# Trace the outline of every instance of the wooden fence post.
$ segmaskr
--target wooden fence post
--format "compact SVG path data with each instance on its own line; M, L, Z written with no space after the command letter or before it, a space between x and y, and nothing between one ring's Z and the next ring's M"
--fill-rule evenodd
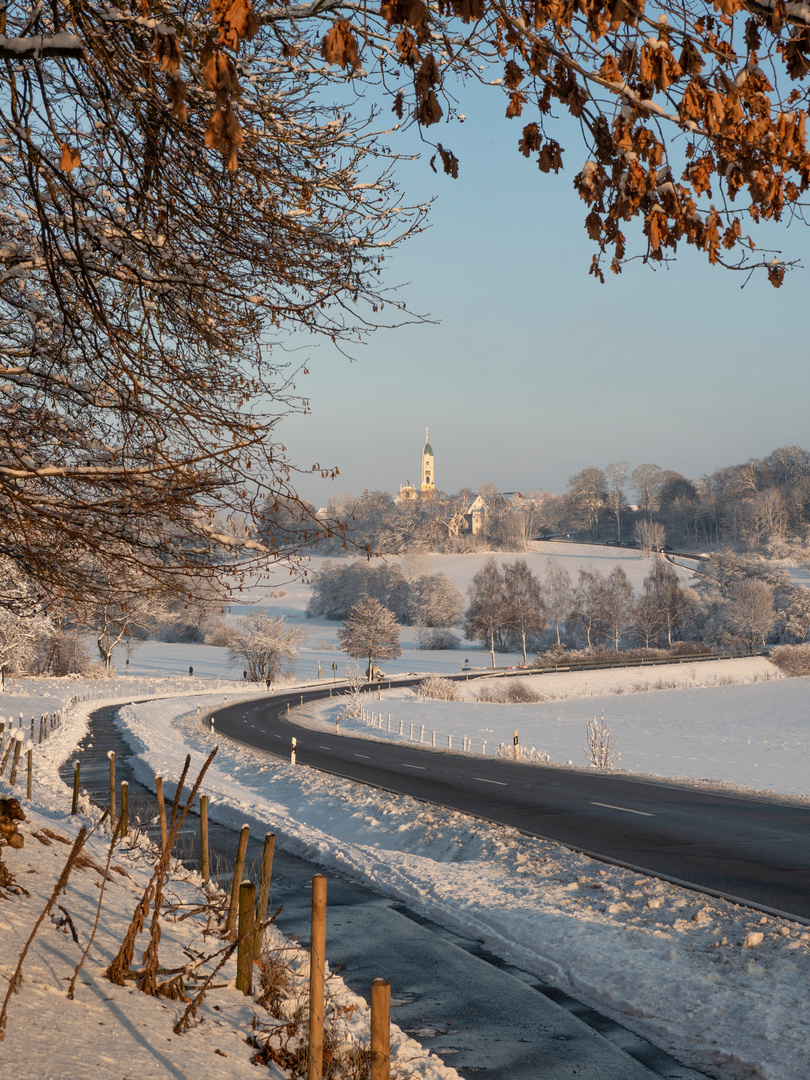
M81 762L77 760L74 767L74 779L71 814L75 816L78 812L78 804L80 777Z
M115 758L115 751L108 751L109 765L109 795L110 817L110 825L111 829L115 829L117 820L116 811L116 781Z
M239 888L239 903L236 988L246 995L252 994L252 970L254 959L255 914L255 886L247 880L241 882Z
M122 781L121 786L121 820L120 837L126 837L128 834L128 781Z
M162 777L156 776L156 796L158 805L160 829L161 833L161 850L165 851L167 844L168 838L165 803Z
M382 979L375 979L371 985L370 1036L371 1065L370 1080L390 1080L390 982Z
M28 743L27 752L27 798L30 802L32 798L32 783L33 761L33 743L32 741Z
M22 745L22 738L16 738L10 777L10 782L11 786L16 786L17 771ZM20 729L19 734L22 735L22 729Z
M254 960L260 956L263 935L262 927L266 917L272 872L275 841L275 834L268 831L265 835L256 912L254 947Z
M307 1080L322 1080L323 1064L324 988L326 901L326 891L327 879L322 875L315 875L312 880L312 915L310 957L310 1001L309 1024L309 1044Z
M239 887L242 879L249 836L249 828L248 824L243 824L240 834L234 870L229 908L224 932L224 936L235 939L238 928L237 924L239 899Z
M209 851L208 836L208 795L200 795L200 852L201 874L206 884L210 879Z

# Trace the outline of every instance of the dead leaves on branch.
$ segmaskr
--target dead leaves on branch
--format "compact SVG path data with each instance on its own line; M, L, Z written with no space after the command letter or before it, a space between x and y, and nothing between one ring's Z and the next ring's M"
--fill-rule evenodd
M322 40L321 55L329 64L334 64L345 70L348 66L354 71L359 69L361 65L357 40L351 29L350 23L345 20L337 20Z
M259 24L250 0L210 0L208 9L214 24L218 30L217 44L238 53L242 40L251 40L258 32Z
M228 171L235 171L238 165L237 159L238 151L244 140L243 132L234 110L234 103L239 99L241 92L234 63L230 56L209 39L202 53L203 77L207 86L214 92L216 104L215 109L209 120L205 137L205 145L221 153L227 164Z
M70 147L67 143L60 144L61 154L60 167L61 171L69 173L75 168L79 167L81 164L80 154L78 150Z

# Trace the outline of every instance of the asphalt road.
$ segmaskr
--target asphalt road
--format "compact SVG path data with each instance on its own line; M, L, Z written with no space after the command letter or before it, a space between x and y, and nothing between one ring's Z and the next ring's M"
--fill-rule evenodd
M312 767L466 812L540 837L555 840L581 851L780 914L810 920L810 811L797 806L714 794L694 789L430 750L412 744L360 739L297 727L285 706L299 704L300 693L241 703L216 711L216 728L225 735L277 755L289 758L292 736L297 740L297 761ZM303 694L305 700L323 696L323 690Z

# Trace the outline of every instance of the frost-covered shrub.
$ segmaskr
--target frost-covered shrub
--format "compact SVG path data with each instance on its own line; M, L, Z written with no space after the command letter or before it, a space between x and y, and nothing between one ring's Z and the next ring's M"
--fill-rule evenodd
M541 764L548 764L551 760L549 754L545 751L532 746L519 745L517 748L517 760L520 762L527 762ZM498 758L508 760L515 760L515 749L513 745L503 743L498 746L495 755Z
M523 679L514 678L507 681L502 681L483 686L478 692L478 700L482 702L502 704L511 703L517 704L538 702L544 700L543 695L536 692L526 684Z
M420 685L420 691L425 697L439 700L452 701L459 701L463 699L458 684L450 680L433 676L422 681Z
M207 645L219 647L230 647L238 637L238 630L234 627L230 627L221 619L212 620L205 634L204 643Z
M419 647L423 650L458 650L461 646L461 642L458 636L448 629L434 629L430 630L419 631Z
M501 683L492 683L483 685L478 689L477 698L479 702L503 704L507 703L507 694L506 687Z
M810 644L781 645L770 649L770 659L782 673L790 677L810 675Z
M506 685L507 699L509 703L531 703L538 702L543 700L543 695L533 690L526 682L524 678L514 678L509 680Z

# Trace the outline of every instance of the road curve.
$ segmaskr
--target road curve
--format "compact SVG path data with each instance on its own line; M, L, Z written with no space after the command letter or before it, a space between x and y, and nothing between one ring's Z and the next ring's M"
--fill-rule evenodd
M297 740L297 762L337 775L446 806L547 839L558 841L580 851L763 909L810 922L810 810L790 804L735 797L640 780L430 750L410 744L358 738L300 727L286 708L301 703L299 692L237 703L215 712L216 729L227 737L288 759L293 736ZM328 688L303 692L304 701L326 696Z

